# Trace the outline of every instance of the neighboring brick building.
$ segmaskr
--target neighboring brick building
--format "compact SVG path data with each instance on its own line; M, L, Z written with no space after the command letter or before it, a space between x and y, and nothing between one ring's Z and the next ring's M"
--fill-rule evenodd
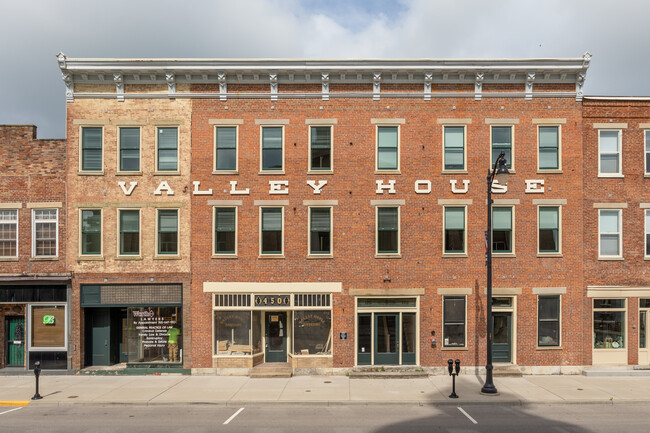
M70 277L66 264L67 210L65 206L67 188L65 180L66 155L65 140L36 140L36 127L32 125L0 125L0 367L14 367L31 368L37 360L45 368L70 368L69 345L71 328L69 323L70 307L69 301Z
M648 319L650 308L650 277L648 270L650 255L650 158L650 100L646 98L608 98L590 97L583 102L584 184L584 280L586 288L584 307L584 364L642 365L647 367L650 363L647 339Z

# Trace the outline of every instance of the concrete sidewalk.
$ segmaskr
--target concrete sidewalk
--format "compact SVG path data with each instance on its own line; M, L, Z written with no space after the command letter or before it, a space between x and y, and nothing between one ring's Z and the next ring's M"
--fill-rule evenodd
M28 402L31 406L48 405L108 405L112 404L137 405L213 404L235 406L267 404L323 404L334 405L357 404L417 404L422 405L461 404L495 404L504 405L595 403L615 404L628 402L650 402L650 377L525 376L520 378L495 378L495 384L499 392L499 396L485 396L480 394L483 377L462 375L457 378L456 391L460 399L449 399L452 379L448 376L432 376L420 379L351 379L345 376L297 376L285 379L252 379L247 377L207 376L41 376L39 392L43 399L34 401L30 400L35 390L34 376L0 376L0 406Z

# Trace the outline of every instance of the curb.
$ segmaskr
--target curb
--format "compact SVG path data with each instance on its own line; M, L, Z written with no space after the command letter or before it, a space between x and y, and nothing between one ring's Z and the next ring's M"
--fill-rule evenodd
M28 401L0 401L0 407L21 407L28 406L30 402Z

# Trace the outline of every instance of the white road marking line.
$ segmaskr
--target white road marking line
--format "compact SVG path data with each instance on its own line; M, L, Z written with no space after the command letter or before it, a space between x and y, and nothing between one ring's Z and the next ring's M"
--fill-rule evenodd
M457 407L472 423L477 424L477 421L472 418L467 412L460 407Z
M227 425L228 424L239 414L245 409L242 407L227 420L223 423L223 425Z
M3 412L0 412L0 416L1 415L11 412L22 409L24 407L16 407L18 408L14 408Z

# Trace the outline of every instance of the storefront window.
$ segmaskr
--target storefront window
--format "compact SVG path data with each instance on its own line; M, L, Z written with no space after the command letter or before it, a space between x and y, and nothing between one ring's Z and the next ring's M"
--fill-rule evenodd
M65 310L65 306L32 306L32 313L31 336L31 347L36 348L58 348L65 347L65 333L66 327Z
M253 311L253 332L252 330L253 338L253 352L254 354L262 352L261 323L261 311Z
M594 318L593 322L594 330L594 348L599 349L620 349L625 348L625 301L622 299L594 299Z
M181 307L127 307L127 339L128 363L181 362L182 358L182 327Z
M295 311L294 316L294 355L317 355L331 354L332 337L331 330L331 311L311 310L313 311Z
M217 355L231 355L238 356L251 354L251 311L215 311L215 323L214 327L215 337L215 351Z

